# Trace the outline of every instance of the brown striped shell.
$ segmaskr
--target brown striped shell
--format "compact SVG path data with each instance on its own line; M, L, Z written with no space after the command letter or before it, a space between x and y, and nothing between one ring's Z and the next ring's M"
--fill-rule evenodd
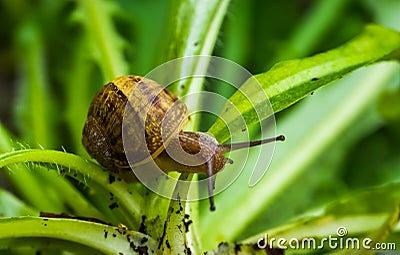
M87 119L83 131L82 142L88 153L102 165L111 171L118 172L123 169L129 170L130 166L125 155L128 153L135 156L135 162L130 162L135 166L151 158L156 158L164 149L172 137L177 136L187 121L188 117L186 105L181 102L178 98L159 85L155 81L138 76L122 76L105 85L94 98L90 106ZM124 142L126 147L128 151L124 151Z

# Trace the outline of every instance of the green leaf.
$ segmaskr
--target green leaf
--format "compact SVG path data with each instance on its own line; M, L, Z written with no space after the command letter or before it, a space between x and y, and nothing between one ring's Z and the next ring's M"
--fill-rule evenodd
M84 156L86 153L82 144L82 132L87 115L89 106L96 89L102 85L101 79L94 79L90 71L93 66L87 64L89 57L87 53L87 43L83 40L79 40L75 46L74 56L68 76L64 77L61 81L64 89L64 93L66 97L65 104L63 108L65 112L63 116L69 129L70 136L70 140L74 147L74 152Z
M252 79L241 86L241 90L237 91L230 99L234 106L240 111L240 115L235 114L236 110L231 104L227 104L222 111L220 117L209 130L221 142L226 141L233 134L229 132L227 125L235 127L234 132L240 132L241 120L244 118L248 126L259 122L297 102L319 88L342 77L350 72L362 67L382 60L383 59L388 60L396 57L396 55L391 55L400 49L400 34L395 31L375 25L368 25L363 32L347 43L335 49L308 58L285 61L278 63L268 72L256 75L255 77L261 85L271 104L273 112L268 111L259 117L256 112L264 112L268 104L267 100L257 100L260 96L260 91L256 90ZM226 125L223 120L228 122Z
M43 32L38 23L33 19L24 23L17 32L16 38L18 45L18 52L24 52L20 56L22 74L20 80L16 108L17 124L26 141L36 147L39 146L52 147L60 139L56 139L55 133L53 128L55 123L54 118L58 115L55 115L55 104L50 94L50 90L46 71L47 69L45 57L46 52L43 43Z
M33 206L43 211L66 211L67 208L76 214L88 215L102 219L102 215L94 208L93 208L77 189L73 185L63 178L59 178L58 174L54 172L48 172L47 169L39 167L39 165L34 166L34 173L27 164L18 164L16 165L12 164L7 166L7 168L10 172L7 177L14 183L15 187L25 200ZM11 138L8 133L2 125L0 125L0 153L14 150Z
M304 17L300 24L295 24L297 25L290 38L279 47L278 58L281 59L286 59L296 57L301 57L309 54L326 34L329 32L329 28L334 26L337 19L339 19L345 9L345 7L351 3L350 1L342 0L327 0L316 2Z
M201 254L201 248L197 242L196 237L192 232L193 230L193 222L189 214L185 213L188 211L186 198L189 191L189 185L183 185L185 188L181 188L178 183L174 192L174 197L178 197L182 198L177 200L171 199L167 215L164 225L164 230L161 239L162 250L168 254ZM181 174L179 180L184 181L191 181L193 177L193 174Z
M100 187L112 193L119 205L118 208L109 208L115 213L121 210L126 217L124 217L124 222L131 227L138 227L140 220L140 207L143 203L142 198L139 194L131 192L128 184L118 179L112 174L105 171L99 166L73 154L52 150L47 150L27 149L0 154L0 168L17 163L26 163L31 162L43 164L50 164L50 166L54 166L58 169L63 168L63 172L71 177L80 181L95 189Z
M175 15L170 15L171 30L169 49L169 55L168 59L172 59L180 57L196 55L210 55L214 47L222 22L225 17L230 0L219 0L215 1L211 0L199 1L174 0L172 4L173 8L172 13Z
M399 205L400 201L400 183L395 183L380 187L379 187L356 193L348 197L339 200L327 207L326 212L327 214L331 214L339 216L346 215L356 214L361 213L381 213L390 212L394 210Z
M378 109L381 115L385 120L393 122L397 122L400 123L400 103L399 105L400 99L400 83L399 86L397 90L383 92L380 96L378 107Z
M199 1L173 0L171 6L173 6L172 15L170 15L170 21L171 33L168 44L168 60L187 56L200 55L211 55L222 23L225 17L230 0L211 0ZM183 96L193 91L201 91L201 86L204 79L189 79L189 83L186 79L174 85L171 89L179 96ZM178 74L182 68L190 70L202 70L205 74L208 66L203 63L201 65L196 61L192 61L191 63L183 62L184 67L178 67Z
M28 166L24 165L11 165L7 168L10 173L7 177L14 186L16 190L26 202L34 207L39 208L42 210L56 211L63 210L62 204L59 198L47 197L47 192L43 188L40 178L31 172ZM13 139L3 125L0 124L0 153L11 151L16 149L14 144ZM19 144L18 147L22 147Z
M85 1L76 1L77 7L72 17L74 21L81 22L87 34L88 42L87 48L95 61L101 69L103 73L105 81L109 81L118 76L126 75L129 69L127 63L124 59L123 54L123 50L124 40L118 33L112 19L118 9L118 7L115 2L100 0L89 0Z
M21 254L26 255L49 254L56 255L64 253L71 254L77 254L104 255L105 254L93 248L76 243L71 242L58 239L51 239L51 242L49 242L49 238L43 237L29 238L31 237L21 237L19 238L14 238L0 239L0 255L19 255Z
M5 190L1 189L0 190L0 216L5 217L17 216L30 215L38 215L40 212L31 208L12 194Z
M30 237L44 237L61 240L64 240L90 247L105 254L150 254L157 254L157 249L156 242L148 236L140 233L116 227L91 222L72 219L49 218L29 217L18 217L14 218L4 218L0 219L0 240L14 238L14 246L19 238ZM24 246L24 243L18 243L18 246ZM7 249L12 247L3 247Z

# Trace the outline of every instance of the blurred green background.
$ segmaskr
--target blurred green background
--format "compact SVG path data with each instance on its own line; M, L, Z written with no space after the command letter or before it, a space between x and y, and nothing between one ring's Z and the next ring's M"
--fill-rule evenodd
M160 0L140 0L94 1L96 9L84 9L85 4L79 4L75 1L24 0L1 0L0 5L0 125L11 133L15 141L20 141L20 147L37 147L52 148L85 155L81 142L81 134L90 101L101 86L118 75L129 74L143 75L168 59L171 40L170 36L174 17L172 12L174 1ZM277 226L308 211L354 191L400 181L400 72L377 82L382 84L376 95L360 107L349 104L348 111L359 110L353 117L348 119L340 132L325 145L315 150L302 142L312 140L320 125L326 127L341 120L328 116L343 107L343 99L350 93L356 105L357 90L362 90L362 84L370 81L368 74L378 75L391 67L382 65L377 69L367 69L357 72L336 84L327 87L276 116L278 133L286 134L288 141L278 146L272 167L278 168L281 162L291 160L291 155L306 153L309 158L304 171L281 195L264 209L237 238L249 236L263 230ZM288 0L284 1L246 0L232 0L218 36L213 54L235 61L255 74L267 71L277 61L308 56L337 46L359 33L365 24L373 22L400 31L400 0ZM24 199L23 187L7 180L15 173L2 171L2 185ZM233 186L232 192L217 196L217 200L231 200L236 203ZM204 86L206 90L212 90L229 96L233 91ZM108 48L111 55L105 57L98 52ZM210 223L204 219L205 229L211 229ZM10 149L3 146L0 151L4 152Z

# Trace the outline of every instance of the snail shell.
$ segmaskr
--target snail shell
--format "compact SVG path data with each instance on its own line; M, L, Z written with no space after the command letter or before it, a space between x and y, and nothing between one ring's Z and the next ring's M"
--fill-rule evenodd
M135 154L136 162L131 162L134 166L145 162L150 154L152 158L156 158L164 149L171 139L179 133L188 120L187 108L178 98L152 80L137 76L122 76L105 85L97 94L92 101L89 110L87 120L84 127L83 132L82 142L88 153L102 165L113 172L119 172L122 170L130 170L130 166L125 155L129 153ZM129 148L132 151L126 152L124 149L122 134L123 121L131 141ZM169 114L167 119L164 118L166 113L173 106L174 114ZM142 151L145 147L149 151Z

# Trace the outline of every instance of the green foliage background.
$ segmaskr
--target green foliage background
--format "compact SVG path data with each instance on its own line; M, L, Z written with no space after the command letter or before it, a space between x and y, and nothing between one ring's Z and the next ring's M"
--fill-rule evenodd
M90 101L101 86L116 76L127 74L144 75L160 64L172 58L195 54L211 54L233 60L255 74L264 73L278 61L305 57L337 47L360 32L367 23L375 23L400 31L400 2L395 0L254 1L239 0L210 2L207 8L184 13L178 11L191 1L139 0L30 1L16 0L12 1L2 0L0 4L0 152L29 147L62 150L88 157L81 144L81 134ZM364 68L316 92L311 96L276 115L278 134L285 134L287 141L278 145L270 170L289 174L273 174L275 183L254 189L248 189L246 176L241 178L227 191L216 197L218 209L214 214L208 211L207 201L200 203L200 215L196 224L203 251L214 249L219 242L244 240L302 217L321 213L328 203L340 199L331 208L330 214L364 216L376 212L390 212L400 200L397 193L400 173L400 75L398 63L384 63ZM106 217L97 210L102 204L103 194L94 195L83 185L67 182L54 172L28 170L36 165L16 165L12 170L3 169L0 182L2 194L0 208L3 216L36 215L39 211L72 213L89 217L107 218L117 225L120 218L109 212ZM192 15L204 17L206 25L211 16L214 20L209 30L198 27L199 34L193 33L198 25L189 22ZM234 91L206 83L204 90L209 90L229 97ZM97 209L73 206L77 198L83 200L82 204L96 204ZM189 47L188 34L201 39L194 48ZM206 130L214 120L203 118L199 129ZM400 244L396 228L387 240ZM364 196L353 194L373 188L379 189ZM256 206L255 194L266 198ZM236 219L238 227L232 226L232 218ZM247 208L257 208L254 212L247 212ZM178 95L188 92L175 90ZM10 206L22 202L24 206ZM263 178L270 177L269 172Z

